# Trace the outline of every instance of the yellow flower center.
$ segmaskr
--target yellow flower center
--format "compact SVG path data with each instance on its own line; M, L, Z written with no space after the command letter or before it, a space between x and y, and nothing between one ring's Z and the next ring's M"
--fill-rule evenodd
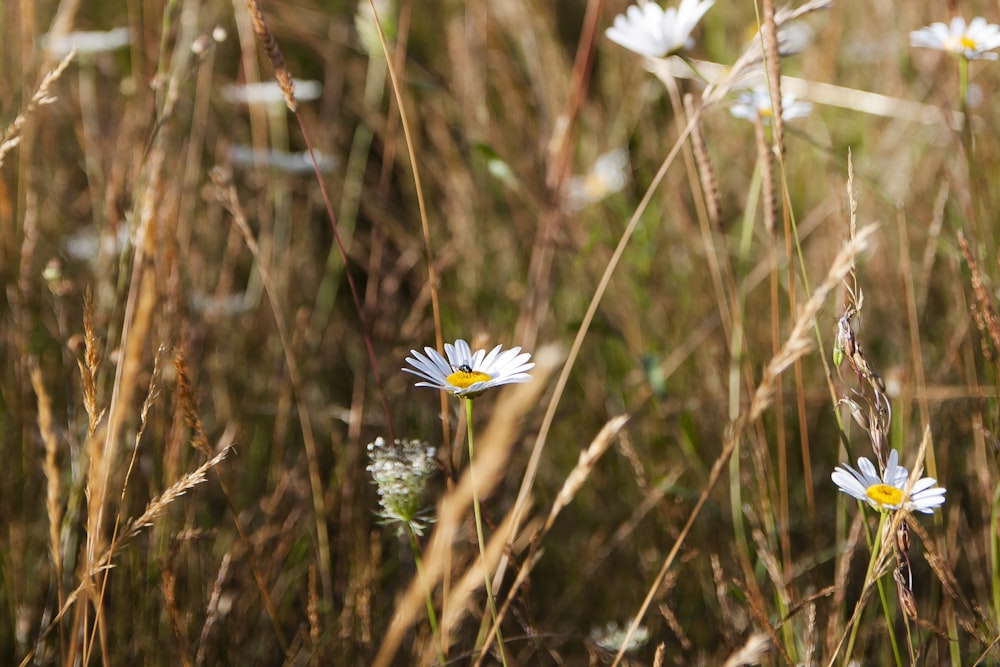
M462 366L446 378L447 382L453 386L465 389L479 382L485 382L492 379L491 375L478 371L474 371L466 366Z
M758 112L761 118L765 119L773 117L773 110L770 106L765 108L758 108Z
M903 496L903 491L893 486L882 484L871 485L867 490L866 496L881 507L890 508L898 507L902 504Z
M975 52L979 50L980 46L975 40L965 35L952 35L945 39L943 45L944 49L949 52L956 55L962 55L967 51L971 51Z

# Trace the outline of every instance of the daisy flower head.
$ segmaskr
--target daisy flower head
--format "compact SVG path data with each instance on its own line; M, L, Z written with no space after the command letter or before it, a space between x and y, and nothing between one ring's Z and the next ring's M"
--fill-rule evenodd
M522 353L519 346L504 351L500 344L488 352L484 350L473 351L465 340L459 339L453 344L444 344L446 357L429 347L424 347L424 354L412 349L405 361L411 367L401 369L424 379L414 385L444 390L463 398L474 398L491 388L507 384L524 383L532 380L527 371L534 367L530 353Z
M730 112L734 117L754 121L759 118L766 124L770 123L773 116L773 111L769 89L765 86L757 86L751 90L742 92L730 108ZM807 116L812 111L812 104L804 101L799 101L793 94L787 93L782 95L781 105L782 109L782 119L786 121L796 118Z
M638 54L653 57L663 57L692 46L691 33L703 16L712 6L715 0L681 0L679 7L664 9L655 2L650 1L640 5L629 6L624 14L616 16L612 26L606 30L607 37L616 43Z
M892 449L883 474L879 475L874 465L867 458L859 457L857 470L846 464L841 464L831 475L832 480L842 492L867 503L877 510L883 512L905 509L930 514L944 502L946 490L938 485L935 479L923 476L914 483L907 497L906 492L909 474L906 468L898 464L898 452Z
M996 60L1000 56L992 51L1000 46L1000 25L988 23L983 17L975 17L968 25L963 17L954 17L949 24L938 22L909 33L911 46L936 49L969 60Z

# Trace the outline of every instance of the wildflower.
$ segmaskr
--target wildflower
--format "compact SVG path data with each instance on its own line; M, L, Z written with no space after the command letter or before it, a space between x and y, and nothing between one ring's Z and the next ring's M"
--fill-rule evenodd
M589 205L623 189L627 181L628 153L622 149L616 149L600 155L587 174L573 177L569 179L566 200L567 207L573 211L578 211Z
M434 457L435 449L427 446L425 442L416 439L410 440L395 439L390 446L383 437L379 437L367 446L371 463L367 468L372 475L377 488L381 510L379 514L386 523L398 523L401 529L407 526L418 535L422 534L426 520L422 518L426 480L437 468Z
M735 117L753 121L759 117L764 123L770 123L773 113L770 92L766 86L757 86L752 90L741 93L737 100L730 108L730 113ZM811 103L797 100L794 95L787 93L782 95L782 119L786 121L796 118L807 116L812 110Z
M606 30L607 37L616 43L638 54L653 57L663 57L675 53L683 48L690 48L693 44L690 34L715 0L681 0L679 7L665 10L653 1L640 6L634 5L627 8L626 14L616 16L613 25Z
M622 647L627 633L627 627L620 627L617 622L612 621L602 628L594 628L590 634L591 640L596 644L607 651L616 652ZM650 633L647 627L639 624L625 648L626 651L634 651L643 647L649 641Z
M44 39L46 48L54 57L61 58L68 54L75 47L79 56L97 54L116 50L130 44L131 40L129 27L120 27L107 31L80 31L53 38L47 34Z
M936 486L937 480L927 477L922 477L913 484L908 496L905 495L909 473L905 467L898 465L898 452L892 449L885 469L880 478L872 462L863 457L858 459L858 471L846 464L841 464L832 474L832 480L841 491L855 498L867 502L878 511L892 511L904 508L909 511L917 511L928 514L944 503L945 488Z
M968 60L982 59L987 60L996 60L1000 55L990 52L1000 46L1000 25L987 23L986 19L977 16L967 25L963 17L954 17L949 25L941 22L936 22L929 26L909 33L911 46L937 49Z
M278 83L274 81L253 83L224 85L222 89L222 95L225 100L234 104L240 103L250 105L256 104L280 106L285 104L284 94ZM320 97L322 90L322 85L319 81L294 79L295 97L300 102L316 100Z
M411 349L411 356L405 360L412 368L401 369L425 379L415 385L445 390L461 397L474 398L488 389L507 384L528 382L532 377L525 372L534 367L529 353L522 353L519 346L504 351L499 344L488 353L484 350L478 350L473 353L465 340L459 339L453 344L445 344L447 359L431 347L424 347L424 354Z

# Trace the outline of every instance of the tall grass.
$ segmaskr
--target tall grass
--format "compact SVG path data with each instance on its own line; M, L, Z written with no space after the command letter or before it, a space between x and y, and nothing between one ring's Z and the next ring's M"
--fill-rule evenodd
M197 2L7 3L0 14L0 282L0 659L6 664L652 664L999 664L1000 636L998 240L1000 156L993 99L1000 66L909 47L908 31L950 18L941 6L812 2L798 8L719 1L705 16L684 59L645 59L610 42L603 32L625 3ZM534 355L533 381L476 397L475 461L469 466L463 401L417 388L401 369L408 352L460 338L480 348L521 346ZM889 451L948 489L945 505L933 515L880 515L840 494L829 478L836 465ZM437 451L423 535L383 526L366 446L378 437L420 439ZM728 112L753 71L777 103L782 91L813 102L812 114L782 123L746 122ZM128 28L129 42L107 51L91 50L74 31ZM811 35L800 54L777 56L776 27L794 22ZM272 102L236 102L230 85L274 81L282 86ZM623 184L592 167L614 164L627 154ZM1000 21L995 5L974 3L959 10Z

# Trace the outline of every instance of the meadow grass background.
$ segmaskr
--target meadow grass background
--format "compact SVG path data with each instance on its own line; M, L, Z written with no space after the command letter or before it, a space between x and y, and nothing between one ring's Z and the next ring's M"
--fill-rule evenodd
M765 230L753 125L729 115L730 96L702 110L700 125L721 203L719 221L708 220L704 184L683 152L655 187L590 323L584 315L627 224L688 120L640 58L603 37L623 2L403 2L383 8L425 202L436 284L430 281L414 173L383 56L356 26L368 2L262 2L262 11L293 76L322 82L322 95L298 107L314 147L336 163L323 174L368 324L387 416L315 174L231 164L232 145L303 151L303 133L286 107L233 104L222 93L227 83L272 80L273 68L254 35L244 2L7 2L0 13L0 125L21 143L0 148L0 661L10 664L373 664L433 664L438 653L423 604L408 615L394 653L385 644L417 572L408 542L379 522L365 446L381 434L428 440L457 481L466 467L460 401L448 399L450 436L443 436L439 397L399 370L410 349L436 345L431 296L436 289L443 340L558 349L559 363L535 379L529 406L502 407L515 388L502 388L475 400L480 433L495 412L511 431L494 439L503 464L491 466L483 508L488 536L499 531L517 496L540 432L544 446L497 600L510 603L502 625L509 664L609 664L616 654L593 639L611 623L628 628L649 592L652 602L640 619L649 639L627 655L634 664L721 664L758 633L772 645L762 664L949 664L997 664L1000 604L997 528L997 340L989 334L998 275L996 62L972 62L973 105L964 131L948 120L959 105L957 65L947 54L909 48L907 32L950 17L945 4L839 2L802 18L814 35L802 53L782 60L784 74L844 88L786 127L784 157L774 173L781 206L775 235ZM751 397L850 233L847 153L851 151L858 227L877 224L852 278L865 294L855 334L892 400L891 443L910 467L929 428L928 470L949 492L939 513L919 517L910 557L918 622L905 618L887 573L885 612L876 592L864 605L851 655L838 642L850 632L870 553L860 524L878 520L838 492L828 478L836 464L872 454L868 436L833 398L863 396L864 384L846 363L838 373L829 360L850 294L838 283L807 330L812 347L775 379L766 411L750 420ZM470 509L448 544L433 597L438 614L451 613L447 659L473 665L488 612L482 588L449 598L479 557ZM745 50L761 12L752 2L719 1L699 27L692 58L729 65ZM111 53L79 54L47 87L50 104L32 105L32 96L60 59L46 50L46 32L129 27L132 44ZM625 189L576 211L563 204L567 180L616 147L629 151ZM610 418L629 416L603 456L585 466L574 496L542 534L538 532L579 458ZM428 507L457 492L444 471L430 485ZM590 325L561 392L556 380L584 323ZM956 12L1000 20L994 3L963 3ZM893 98L880 114L865 112L866 90ZM677 78L677 88L698 100L704 85ZM201 483L191 473L225 450ZM975 270L960 252L959 233L967 238ZM910 102L928 105L927 118L913 119ZM580 49L593 60L573 74ZM664 578L656 576L681 538ZM785 245L793 221L799 242Z

